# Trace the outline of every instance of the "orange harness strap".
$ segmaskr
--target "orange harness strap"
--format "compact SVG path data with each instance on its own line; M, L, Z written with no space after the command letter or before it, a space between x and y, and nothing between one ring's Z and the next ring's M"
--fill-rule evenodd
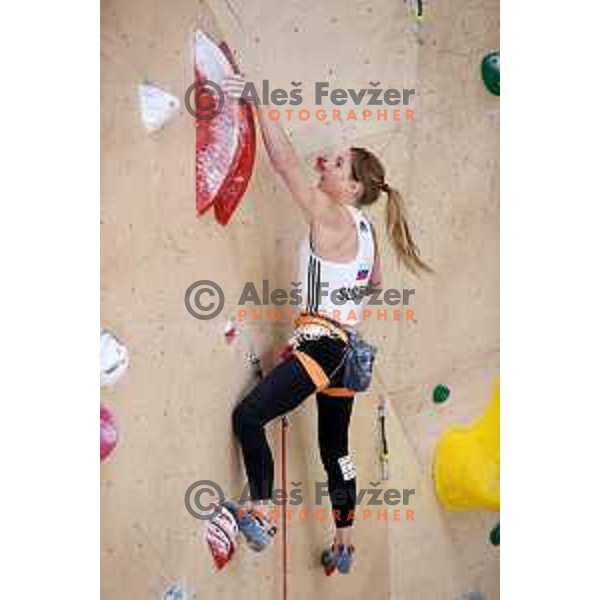
M348 388L342 388L328 388L320 391L322 394L333 397L352 397L356 395L356 391L352 390Z
M303 352L299 351L291 352L300 362L315 385L318 391L321 391L329 385L330 381L325 372L315 359Z
M342 387L329 387L330 380L320 365L312 357L305 353L300 351L294 351L293 354L300 362L317 388L316 391L328 396L335 397L352 397L356 395L356 391Z

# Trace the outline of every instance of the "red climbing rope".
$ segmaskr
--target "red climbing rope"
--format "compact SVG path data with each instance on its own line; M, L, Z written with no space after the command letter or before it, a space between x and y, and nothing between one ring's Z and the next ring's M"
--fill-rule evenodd
M287 432L289 424L288 416L284 415L281 420L281 473L282 488L286 495L284 498L283 509L281 516L282 520L282 561L283 591L282 596L283 600L287 600L288 596L288 556L287 552L288 546L288 538L287 515L286 511L287 507L287 452Z

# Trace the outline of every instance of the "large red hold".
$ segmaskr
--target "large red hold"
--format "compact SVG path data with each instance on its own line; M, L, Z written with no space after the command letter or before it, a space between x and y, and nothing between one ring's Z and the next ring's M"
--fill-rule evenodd
M237 71L228 48L223 42L219 47L203 32L195 31L195 73L197 85L195 97L196 127L196 214L201 215L213 205L216 219L222 226L228 223L242 199L250 180L254 164L256 149L256 134L251 106L247 102L238 105L225 98L220 88L222 81Z
M218 570L223 569L231 560L235 552L239 530L236 518L227 506L223 506L215 516L207 523L204 536L215 565Z

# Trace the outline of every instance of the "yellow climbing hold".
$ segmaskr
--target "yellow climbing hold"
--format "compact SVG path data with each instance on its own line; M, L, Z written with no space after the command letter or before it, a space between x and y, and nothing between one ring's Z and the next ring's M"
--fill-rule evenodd
M433 467L436 493L439 501L447 510L456 510L482 509L499 512L500 506L500 383L498 378L494 384L490 400L483 416L473 424L467 427L452 426L443 435L439 441L436 449Z

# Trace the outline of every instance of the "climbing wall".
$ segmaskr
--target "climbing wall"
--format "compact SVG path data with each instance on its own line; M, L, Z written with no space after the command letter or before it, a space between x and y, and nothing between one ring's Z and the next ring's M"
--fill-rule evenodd
M282 537L262 556L243 548L224 572L216 574L201 539L202 526L184 508L184 491L197 479L213 479L228 493L239 494L244 483L239 453L231 436L230 413L252 381L243 354L252 347L271 361L270 350L284 340L288 328L280 323L247 324L231 345L223 339L225 320L234 313L241 282L269 279L274 287L287 287L294 272L294 250L303 232L302 216L274 175L260 145L255 172L243 203L227 229L194 214L194 123L184 109L164 130L148 136L139 119L137 85L147 79L182 99L193 78L193 31L196 26L225 35L247 73L288 89L290 81L329 81L339 87L366 86L375 79L384 87L415 88L416 122L294 123L286 125L308 170L315 154L352 143L372 149L385 161L390 183L404 192L420 248L437 273L419 280L396 268L389 245L382 248L385 287L416 289L411 301L418 323L371 321L364 332L380 346L378 384L357 400L350 438L361 487L379 481L377 406L379 392L389 397L390 488L415 488L409 504L415 510L415 522L363 521L356 525L357 564L352 576L324 578L317 556L331 535L330 523L293 521L289 526L288 597L450 600L499 597L499 548L491 546L487 537L499 516L486 513L450 514L439 508L432 490L431 461L436 440L448 424L468 421L482 412L499 365L499 99L486 92L478 71L482 55L499 47L498 0L425 2L425 18L418 24L404 0L333 0L317 3L285 1L102 0L101 229L101 322L128 345L131 362L123 381L100 394L120 423L119 447L101 468L101 571L103 600L161 599L169 583L185 584L189 597L233 599L241 593L272 600L283 598ZM316 409L312 398L292 415L288 435L288 481L302 481L304 491L323 477L316 442ZM218 281L227 298L222 317L212 321L193 320L184 307L184 291L199 278ZM440 382L451 388L450 400L439 405L432 403L433 388ZM280 458L280 423L268 429L273 448ZM370 210L383 239L383 204ZM307 495L303 507L315 511L314 500Z

